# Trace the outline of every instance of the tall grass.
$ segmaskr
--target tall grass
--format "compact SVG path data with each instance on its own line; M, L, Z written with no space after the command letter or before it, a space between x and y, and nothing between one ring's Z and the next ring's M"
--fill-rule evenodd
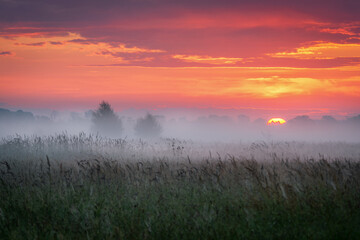
M314 144L295 142L265 142L222 144L197 143L172 139L164 139L153 142L139 140L105 139L98 136L81 134L76 136L63 134L49 137L28 137L18 136L2 140L0 147L0 239L289 239L357 239L360 235L360 164L357 144L333 143ZM344 156L330 155L336 147L339 152L348 151Z

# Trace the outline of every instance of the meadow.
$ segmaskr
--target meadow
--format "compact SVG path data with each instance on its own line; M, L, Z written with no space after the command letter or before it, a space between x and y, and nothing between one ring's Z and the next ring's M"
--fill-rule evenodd
M64 133L47 136L15 136L3 138L0 143L0 239L291 239L360 239L360 144L341 142L264 141L246 142L195 142L190 140L168 139L147 140L137 139L111 139L84 133L73 135Z

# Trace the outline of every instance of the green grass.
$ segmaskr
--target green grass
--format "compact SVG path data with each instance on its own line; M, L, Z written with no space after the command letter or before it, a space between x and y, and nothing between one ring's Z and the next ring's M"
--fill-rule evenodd
M321 160L277 159L266 162L233 157L229 155L224 159L195 159L185 158L181 160L157 159L136 161L123 159L85 158L76 161L54 160L46 156L41 159L19 154L20 149L13 157L2 157L0 163L0 239L360 239L360 162L352 160ZM11 148L2 148L3 153Z
M55 193L42 189L18 189L11 191L5 201L2 199L3 215L6 219L2 219L1 225L2 239L12 238L17 239L49 239L53 238L74 239L86 238L107 239L117 238L136 239L150 238L157 239L235 239L243 238L264 239L292 238L299 239L356 239L359 235L359 210L355 209L356 202L350 203L346 200L340 201L324 195L319 206L310 204L311 199L305 197L294 204L266 199L254 203L242 201L240 191L226 190L221 192L215 189L204 190L197 186L160 186L123 187L107 186L97 184L93 186L71 189L56 189Z
M135 163L122 165L116 164L107 170L103 169L106 164L91 165L83 171L75 167L63 170L47 168L34 174L32 179L25 175L13 177L10 169L6 180L2 177L0 206L1 210L0 239L180 239L357 239L360 235L360 208L359 185L355 184L360 175L350 177L337 188L320 177L313 176L302 183L302 190L295 191L293 187L280 181L264 185L265 181L256 176L261 170L261 166L252 161L232 162L197 163L194 167L201 170L197 174L192 174L175 164L165 164L161 162L147 162L146 166L155 168L157 174L153 175L149 172L138 170ZM285 162L266 164L266 168L276 167L280 170L285 167ZM309 168L325 167L326 163L322 165L299 163L304 169ZM328 168L321 171L328 173L337 168L327 162ZM350 163L349 168L359 169L359 163ZM228 171L234 164L238 164L237 172ZM215 174L217 165L223 169L224 173ZM255 164L256 174L250 169Z

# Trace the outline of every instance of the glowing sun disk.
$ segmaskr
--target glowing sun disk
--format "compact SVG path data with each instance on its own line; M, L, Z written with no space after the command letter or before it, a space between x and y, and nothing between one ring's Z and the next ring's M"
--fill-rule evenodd
M268 125L272 124L281 125L287 122L283 119L281 118L271 118L267 123Z

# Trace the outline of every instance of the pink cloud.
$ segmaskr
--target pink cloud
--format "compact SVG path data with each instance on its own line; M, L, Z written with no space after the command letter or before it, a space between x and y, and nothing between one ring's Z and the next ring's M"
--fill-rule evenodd
M50 41L49 43L53 45L63 45L64 43L63 42L55 41Z
M47 43L43 42L36 42L34 43L15 43L15 45L32 46L37 47L39 47L43 46Z

